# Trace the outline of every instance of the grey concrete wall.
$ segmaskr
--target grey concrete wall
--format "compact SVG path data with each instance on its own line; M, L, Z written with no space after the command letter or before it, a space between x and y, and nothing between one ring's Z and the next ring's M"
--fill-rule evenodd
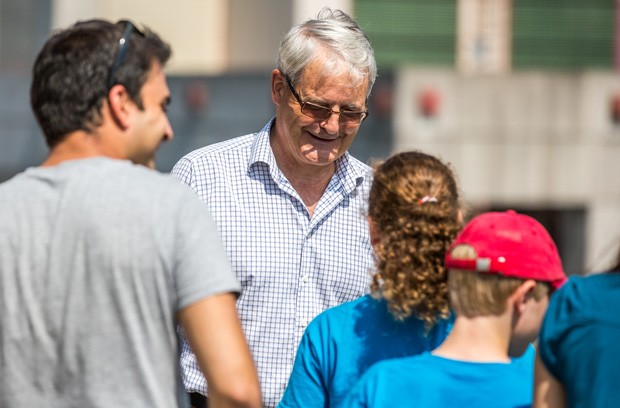
M539 209L585 209L584 237L574 238L575 245L585 242L585 270L603 269L611 259L620 240L620 126L610 118L610 100L620 89L620 76L611 72L547 73L543 72L527 72L498 76L465 77L450 70L425 70L410 68L401 71L396 82L395 150L420 148L440 155L453 164L459 175L464 196L472 206L485 208L494 206ZM429 117L419 115L418 96L429 88L438 93L440 99L437 116ZM566 230L569 236L580 232Z

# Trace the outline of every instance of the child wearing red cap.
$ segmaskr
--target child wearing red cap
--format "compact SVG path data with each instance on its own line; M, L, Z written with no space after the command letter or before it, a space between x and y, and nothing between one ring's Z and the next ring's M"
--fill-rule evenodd
M378 363L366 373L354 388L348 400L349 406L395 407L402 406L431 407L457 406L470 407L523 407L531 405L533 390L533 348L527 346L536 338L548 304L549 294L566 280L555 244L544 227L532 218L512 211L486 213L474 218L460 233L446 254L445 265L448 269L448 285L451 305L456 316L453 328L444 342L435 350L413 357L401 358Z

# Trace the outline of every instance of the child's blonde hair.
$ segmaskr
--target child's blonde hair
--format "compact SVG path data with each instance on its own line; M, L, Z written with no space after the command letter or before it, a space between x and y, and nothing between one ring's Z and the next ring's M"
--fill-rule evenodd
M469 318L492 315L497 316L505 312L506 302L510 296L526 279L504 276L500 274L491 274L469 270L449 269L448 274L448 285L450 304L456 313ZM450 252L453 259L470 260L477 258L477 253L471 245L461 244L454 247ZM550 285L544 282L538 282L532 294L535 300L539 300L550 294Z

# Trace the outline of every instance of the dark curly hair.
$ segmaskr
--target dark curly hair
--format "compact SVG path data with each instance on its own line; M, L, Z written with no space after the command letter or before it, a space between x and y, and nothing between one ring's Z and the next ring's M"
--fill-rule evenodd
M435 157L417 151L395 154L376 168L369 198L369 215L380 237L380 242L375 247L377 262L377 270L371 285L373 295L386 300L391 313L400 321L412 314L423 321L428 330L441 318L447 318L450 313L447 283L447 273L443 263L445 253L461 226L461 221L458 190L456 180L450 168Z
M171 49L159 36L146 28L141 31L135 30L130 33L124 58L113 78L108 78L119 48L119 41L127 25L125 21L114 23L103 20L89 20L77 23L71 27L57 32L49 38L38 55L34 65L30 93L32 109L43 132L49 147L53 147L62 141L67 134L78 130L91 131L101 124L101 109L109 91L108 80L124 85L130 97L142 109L140 91L148 76L154 60L164 66L171 55Z

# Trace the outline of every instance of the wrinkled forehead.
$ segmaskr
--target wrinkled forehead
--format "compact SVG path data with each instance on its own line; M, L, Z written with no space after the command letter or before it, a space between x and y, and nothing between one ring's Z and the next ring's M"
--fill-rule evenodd
M299 73L300 80L306 73L312 73L313 75L334 76L346 76L353 85L358 86L368 83L369 77L368 71L355 65L336 52L324 46L318 48L315 52L314 56L308 63Z
M298 85L302 87L310 87L316 89L323 87L330 84L335 85L344 85L358 92L362 92L364 100L368 92L368 78L366 74L353 69L351 65L344 61L336 59L328 59L323 58L316 59L306 66L300 73Z

